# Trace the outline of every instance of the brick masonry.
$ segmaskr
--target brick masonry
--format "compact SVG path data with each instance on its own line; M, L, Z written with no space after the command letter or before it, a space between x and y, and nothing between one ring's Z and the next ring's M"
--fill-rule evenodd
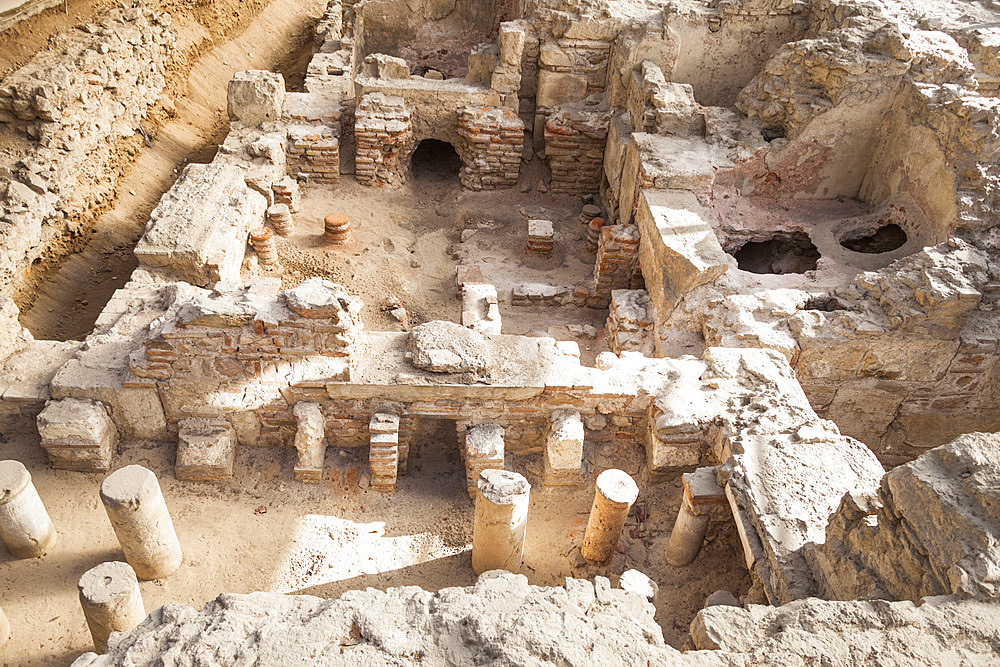
M519 175L524 137L524 123L511 108L465 107L458 114L458 151L464 163L459 176L463 186L472 190L491 190L516 186Z
M356 109L355 122L355 136L357 144L356 161L356 178L360 184L381 186L404 181L405 170L400 157L412 141L412 114L401 97L389 96L379 93L369 93L362 98Z
M554 192L576 194L595 193L599 191L602 177L604 150L611 116L606 108L579 104L560 107L545 123L545 152L552 176L551 187Z

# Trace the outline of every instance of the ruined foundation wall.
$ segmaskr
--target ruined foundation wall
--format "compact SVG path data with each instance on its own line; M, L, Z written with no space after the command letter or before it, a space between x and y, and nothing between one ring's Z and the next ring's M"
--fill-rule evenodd
M3 236L4 253L0 257L0 293L10 295L21 286L24 269L46 252L53 242L79 228L78 217L112 193L113 150L116 140L132 136L165 85L164 72L176 42L169 15L137 9L111 11L103 23L88 32L74 31L58 38L55 47L38 55L0 84L0 122L39 141L7 178L0 177L0 219L5 221Z

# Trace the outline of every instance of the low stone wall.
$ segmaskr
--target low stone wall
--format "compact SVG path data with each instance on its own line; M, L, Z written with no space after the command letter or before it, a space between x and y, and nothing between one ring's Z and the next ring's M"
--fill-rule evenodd
M862 488L845 495L826 530L826 541L808 553L822 584L823 595L836 599L883 597L916 602L927 596L950 595L998 600L1000 588L993 573L1000 564L1000 517L996 510L997 498L988 491L1000 484L1000 434L967 434L887 473L877 487Z

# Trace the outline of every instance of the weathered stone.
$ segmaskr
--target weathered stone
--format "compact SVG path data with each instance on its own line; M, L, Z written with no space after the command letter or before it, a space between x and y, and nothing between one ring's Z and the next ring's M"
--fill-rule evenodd
M186 419L178 422L178 444L175 471L177 479L191 481L221 482L232 478L237 440L236 433L230 422L224 419Z
M492 363L485 341L481 335L460 325L444 321L433 321L414 327L409 336L408 349L411 361L415 367L438 373L455 373L470 372L477 376L488 377L492 368Z
M235 73L228 85L227 96L227 107L230 120L240 122L248 126L257 127L268 121L277 121L281 116L285 95L285 85L283 75L263 70L250 70Z
M106 408L101 402L88 399L67 398L49 402L44 410L38 415L37 422L42 446L46 451L53 466L62 469L94 472L107 470L118 442L118 432Z

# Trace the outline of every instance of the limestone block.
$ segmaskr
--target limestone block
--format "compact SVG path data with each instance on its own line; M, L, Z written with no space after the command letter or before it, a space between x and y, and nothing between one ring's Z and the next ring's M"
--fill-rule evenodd
M297 451L297 463L294 469L295 479L299 481L312 482L320 482L322 475L326 448L324 443L325 433L325 422L319 403L301 401L295 404L293 411L297 424L294 445Z
M261 70L250 70L235 73L227 88L227 107L230 120L243 123L248 126L257 127L266 122L280 120L285 98L285 84L282 74Z
M363 303L358 299L350 295L342 286L321 278L314 277L306 280L296 287L284 291L285 300L289 308L301 316L312 319L328 318L346 329L355 326L360 326L360 313Z
M490 83L500 55L497 45L493 44L480 44L473 47L469 55L466 82L474 84L486 84Z
M511 65L520 65L525 42L525 25L523 21L509 21L500 24L498 39L501 60L504 64Z
M582 470L583 446L585 434L584 427L580 413L572 409L561 409L553 412L546 438L544 458L544 480L546 485L577 485L583 483Z
M104 404L98 401L87 399L67 398L49 402L37 418L38 431L41 437L41 446L45 449L54 468L90 472L107 470L118 441L118 432Z
M230 422L224 419L187 419L178 421L178 443L175 470L175 475L178 480L191 481L221 482L232 478L237 440L236 433Z
M829 419L835 422L843 434L856 438L874 448L879 445L889 425L897 415L897 411L905 395L902 391L890 391L868 386L842 386L837 391L825 415Z
M431 321L413 328L409 335L407 355L415 367L438 373L452 373L469 372L479 376L489 375L493 365L486 342L481 335L456 323L441 321Z
M263 224L267 199L246 186L244 172L236 166L212 164L190 164L152 212L144 234L134 251L142 267L167 279L182 280L200 286L211 286L220 281L238 282L250 230Z
M359 76L379 79L392 80L407 79L411 77L409 67L404 59L380 53L375 53L366 57L362 62L359 68Z
M536 97L536 104L538 108L549 109L560 104L579 101L585 98L587 93L587 79L584 75L571 73L553 72L542 68L538 74L538 87Z
M679 298L698 286L714 282L735 263L722 249L695 196L690 191L642 189L635 221L640 229L639 261L653 305L661 316L668 314Z
M465 283L462 292L462 325L484 335L493 335L501 333L501 318L498 305L498 297L495 286L490 284L474 283Z

